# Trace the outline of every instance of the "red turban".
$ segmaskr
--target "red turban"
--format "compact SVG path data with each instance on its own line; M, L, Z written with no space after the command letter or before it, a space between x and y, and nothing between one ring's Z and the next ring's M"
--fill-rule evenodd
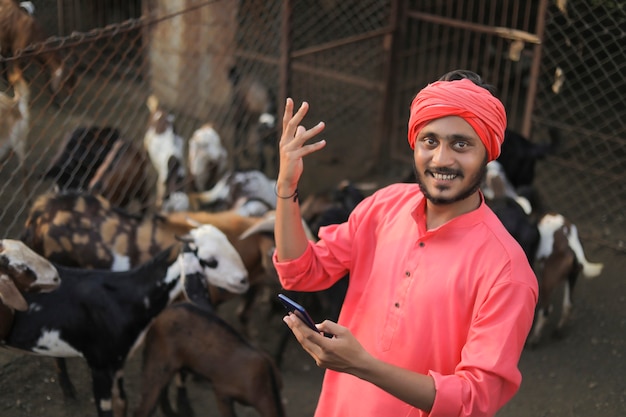
M494 160L499 156L501 145L504 139L504 133L507 123L506 114L503 104L486 89L477 85L469 79L450 81L438 81L430 84L420 91L414 99L411 105L411 112L408 124L408 143L414 149L416 137L421 129L432 120L448 116L459 116L469 123L480 138L487 150L489 161Z

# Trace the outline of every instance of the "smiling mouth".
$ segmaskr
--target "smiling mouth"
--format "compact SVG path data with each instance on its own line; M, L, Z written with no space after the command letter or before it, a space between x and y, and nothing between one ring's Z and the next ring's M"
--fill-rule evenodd
M431 172L431 176L432 175L434 179L439 180L446 181L450 181L454 179L459 175L457 174L445 174L433 172Z

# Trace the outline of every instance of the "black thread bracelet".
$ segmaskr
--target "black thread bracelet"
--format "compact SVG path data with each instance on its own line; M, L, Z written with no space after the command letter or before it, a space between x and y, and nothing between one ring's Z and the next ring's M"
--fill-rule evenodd
M277 188L277 184L275 184L274 191L276 196L281 199L293 199L293 200L295 203L298 199L299 194L298 193L298 188L296 188L292 195L286 196L282 196L278 194Z

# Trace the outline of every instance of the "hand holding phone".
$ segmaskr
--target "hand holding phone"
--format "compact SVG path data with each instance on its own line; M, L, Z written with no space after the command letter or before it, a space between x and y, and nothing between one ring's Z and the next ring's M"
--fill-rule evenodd
M314 321L304 307L299 304L285 295L280 293L278 296L288 312L291 312L297 316L310 328L315 331L319 333L320 332L317 328Z

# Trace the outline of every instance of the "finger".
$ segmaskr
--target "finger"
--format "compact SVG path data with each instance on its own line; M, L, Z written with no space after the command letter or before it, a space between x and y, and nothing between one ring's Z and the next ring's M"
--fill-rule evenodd
M293 100L289 99L286 105L285 113L283 119L283 131L288 134L289 137L293 135L308 111L309 107L308 102L303 102L297 112L293 115L293 106L294 108Z
M300 147L322 132L325 128L325 122L319 122L318 124L311 128L307 130L304 126L298 126L292 143L295 148Z
M336 336L341 334L344 328L336 323L332 321L328 320L324 320L323 322L317 325L318 329L322 332L328 337L328 335Z
M292 99L291 98L287 98L283 118L283 129L285 129L287 124L291 119L293 116L293 111L294 103Z

